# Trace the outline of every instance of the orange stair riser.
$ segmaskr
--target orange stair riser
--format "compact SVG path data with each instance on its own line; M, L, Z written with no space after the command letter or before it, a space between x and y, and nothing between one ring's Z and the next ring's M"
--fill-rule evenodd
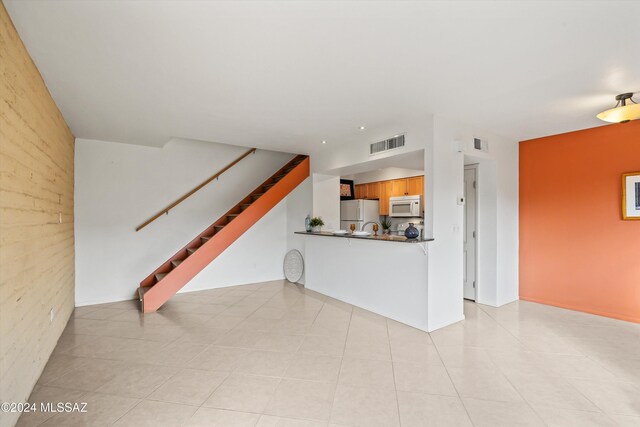
M157 284L144 294L144 312L149 313L155 311L175 294L250 228L309 176L309 159L308 157L296 167L249 207L240 215L204 244L193 254L184 260L179 266L175 268Z

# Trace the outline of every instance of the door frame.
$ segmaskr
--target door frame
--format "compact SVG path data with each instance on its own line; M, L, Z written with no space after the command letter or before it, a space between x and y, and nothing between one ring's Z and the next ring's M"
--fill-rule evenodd
M474 170L475 176L475 185L473 188L475 199L475 208L473 213L475 218L475 223L474 256L475 282L474 293L474 299L472 300L462 298L468 301L477 302L479 292L478 291L480 284L478 273L479 269L478 263L479 263L478 243L480 234L478 221L479 217L478 188L480 184L479 175L479 163L474 163L472 164L464 165L463 174L463 184L464 182L464 171L469 170ZM465 197L465 208L464 215L467 215L466 205L467 201ZM463 285L464 287L464 280Z

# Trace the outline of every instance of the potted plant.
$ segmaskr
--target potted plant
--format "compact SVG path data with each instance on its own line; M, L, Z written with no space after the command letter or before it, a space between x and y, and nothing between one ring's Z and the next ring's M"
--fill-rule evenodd
M312 217L309 223L313 232L320 232L321 228L324 224L323 220L319 217Z
M388 217L386 216L382 219L381 224L381 225L383 229L383 234L390 234L390 229L392 225L391 219Z

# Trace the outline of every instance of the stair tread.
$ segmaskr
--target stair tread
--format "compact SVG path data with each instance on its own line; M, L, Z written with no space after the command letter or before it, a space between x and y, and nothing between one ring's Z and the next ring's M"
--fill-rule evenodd
M184 261L182 260L173 260L175 261L171 261L171 264L175 267L176 267L182 263Z
M210 240L213 236L201 236L200 239L204 241L206 241Z
M198 248L188 248L187 251L189 254L190 255L194 253L197 249Z
M168 273L156 273L155 276L158 282L162 280Z

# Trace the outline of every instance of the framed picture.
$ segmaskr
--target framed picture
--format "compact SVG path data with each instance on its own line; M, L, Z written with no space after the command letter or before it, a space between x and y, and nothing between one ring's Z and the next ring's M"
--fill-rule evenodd
M631 173L623 174L622 181L622 201L623 219L628 220L640 220L640 172Z
M354 187L354 181L352 180L347 180L341 179L340 182L340 200L352 200L355 198Z

